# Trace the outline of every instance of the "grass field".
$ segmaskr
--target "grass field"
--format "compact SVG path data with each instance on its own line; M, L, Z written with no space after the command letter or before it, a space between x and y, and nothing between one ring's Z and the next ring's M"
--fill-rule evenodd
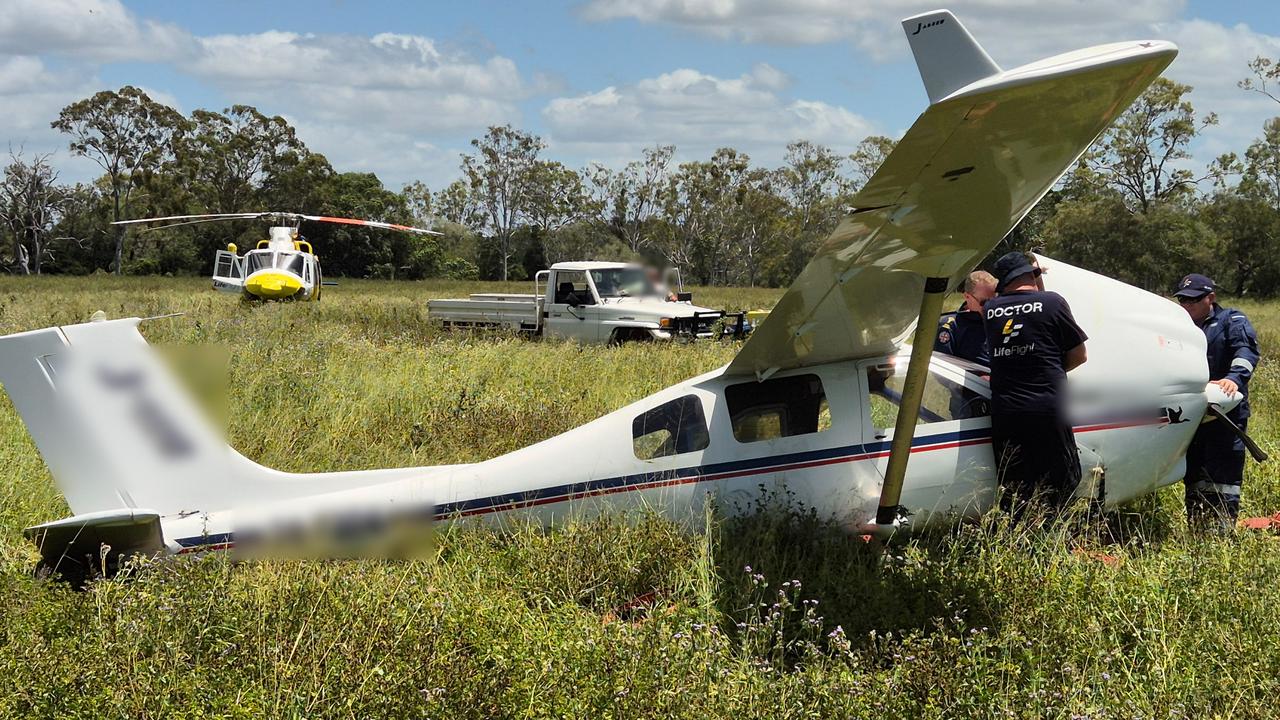
M68 514L21 422L4 398L0 413L0 717L258 718L489 717L1265 718L1280 715L1280 546L1272 536L1244 533L1228 539L1200 539L1183 531L1179 486L1114 517L1135 530L1127 543L1095 546L1119 560L1105 565L1050 535L968 526L881 553L802 513L709 521L695 534L646 516L500 534L472 527L445 531L435 561L262 562L233 565L220 555L160 563L80 592L30 577L35 557L20 528ZM425 300L478 290L480 284L345 281L317 304L244 305L195 279L0 278L0 334L86 320L98 308L110 316L187 314L143 325L149 341L166 346L212 343L231 347L228 433L234 445L254 460L286 470L313 471L475 461L543 439L731 359L735 346L714 343L582 349L571 344L438 332L426 322ZM1280 303L1243 303L1260 332L1265 360L1253 385L1253 436L1271 452L1280 444L1277 371L1265 358L1280 339ZM1246 482L1246 514L1280 511L1280 471L1250 462ZM696 289L700 304L738 308L768 307L780 290Z

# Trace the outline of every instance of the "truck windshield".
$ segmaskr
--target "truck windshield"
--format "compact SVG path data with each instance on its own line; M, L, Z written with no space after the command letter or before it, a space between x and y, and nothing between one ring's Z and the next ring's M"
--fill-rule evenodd
M644 269L637 267L590 270L590 273L600 298L613 297L643 296L660 294L648 277Z

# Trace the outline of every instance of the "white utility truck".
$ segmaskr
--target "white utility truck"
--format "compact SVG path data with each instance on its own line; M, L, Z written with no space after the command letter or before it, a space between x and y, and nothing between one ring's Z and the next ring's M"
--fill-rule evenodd
M535 274L533 294L476 293L465 299L440 299L428 301L428 317L443 322L446 327L495 327L593 343L622 342L640 340L744 335L751 330L745 312L731 313L692 305L689 293L667 291L653 270L639 264L612 262L562 262Z

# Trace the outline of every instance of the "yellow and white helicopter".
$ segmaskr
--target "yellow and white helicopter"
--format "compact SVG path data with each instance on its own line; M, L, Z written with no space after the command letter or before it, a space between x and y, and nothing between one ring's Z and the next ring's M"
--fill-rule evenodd
M382 512L425 526L432 519L470 518L499 523L518 516L541 522L646 508L681 522L698 521L710 496L732 513L774 487L853 532L895 532L908 517L912 527L953 522L991 508L997 485L990 419L981 411L952 415L949 387L991 397L984 369L930 351L943 298L1038 201L1091 143L1173 61L1177 47L1160 41L1118 43L1080 50L1002 71L948 11L934 11L903 22L931 102L857 197L851 210L732 362L536 444L482 462L429 467L293 475L266 468L237 453L213 432L129 318L42 329L0 338L0 378L75 515L27 529L48 564L98 556L101 543L114 553L175 554L243 546L274 524L291 528L312 520L346 529ZM1044 284L1067 297L1089 338L1089 361L1069 376L1070 405L1084 477L1076 494L1112 507L1181 479L1190 438L1215 407L1228 410L1240 401L1209 384L1205 336L1175 303L1111 279L1057 262Z
M144 224L151 225L150 230L204 223L243 220L264 220L270 223L268 238L258 242L255 248L239 256L237 246L233 243L216 253L212 281L215 289L228 292L239 292L249 297L264 300L319 300L324 283L319 258L308 241L300 233L301 222L306 221L360 226L431 235L440 235L435 231L385 222L283 212L239 213L186 215L119 221L118 225Z

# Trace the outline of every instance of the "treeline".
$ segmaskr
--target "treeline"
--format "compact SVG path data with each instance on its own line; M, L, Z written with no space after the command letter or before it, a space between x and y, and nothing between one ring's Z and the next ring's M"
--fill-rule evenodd
M102 92L64 108L52 126L68 135L70 153L94 160L104 173L92 184L61 185L48 156L13 155L0 184L0 219L9 272L208 274L214 250L236 240L243 247L264 236L257 224L198 223L150 231L109 225L115 219L258 210L296 211L431 226L445 235L425 237L339 226L315 225L304 228L331 275L417 279L431 276L522 280L552 262L569 259L636 259L681 267L686 279L703 284L787 285L805 264L894 145L889 137L867 137L847 156L804 140L789 143L782 166L763 169L735 148L720 148L709 159L676 164L674 146L654 146L623 168L570 168L547 156L542 138L511 126L491 127L460 160L461 179L434 191L417 181L392 192L372 173L337 172L324 156L307 149L288 122L240 104L219 112L196 110L188 118L132 87ZM1153 290L1165 292L1178 277L1194 269L1209 273L1234 294L1280 295L1280 116L1265 123L1260 137L1239 152L1220 156L1200 174L1190 170L1188 147L1217 116L1197 113L1187 98L1191 87L1161 78L1108 130L1053 191L995 250L1035 249ZM1280 102L1269 90L1280 78L1277 63L1258 57L1241 87Z

